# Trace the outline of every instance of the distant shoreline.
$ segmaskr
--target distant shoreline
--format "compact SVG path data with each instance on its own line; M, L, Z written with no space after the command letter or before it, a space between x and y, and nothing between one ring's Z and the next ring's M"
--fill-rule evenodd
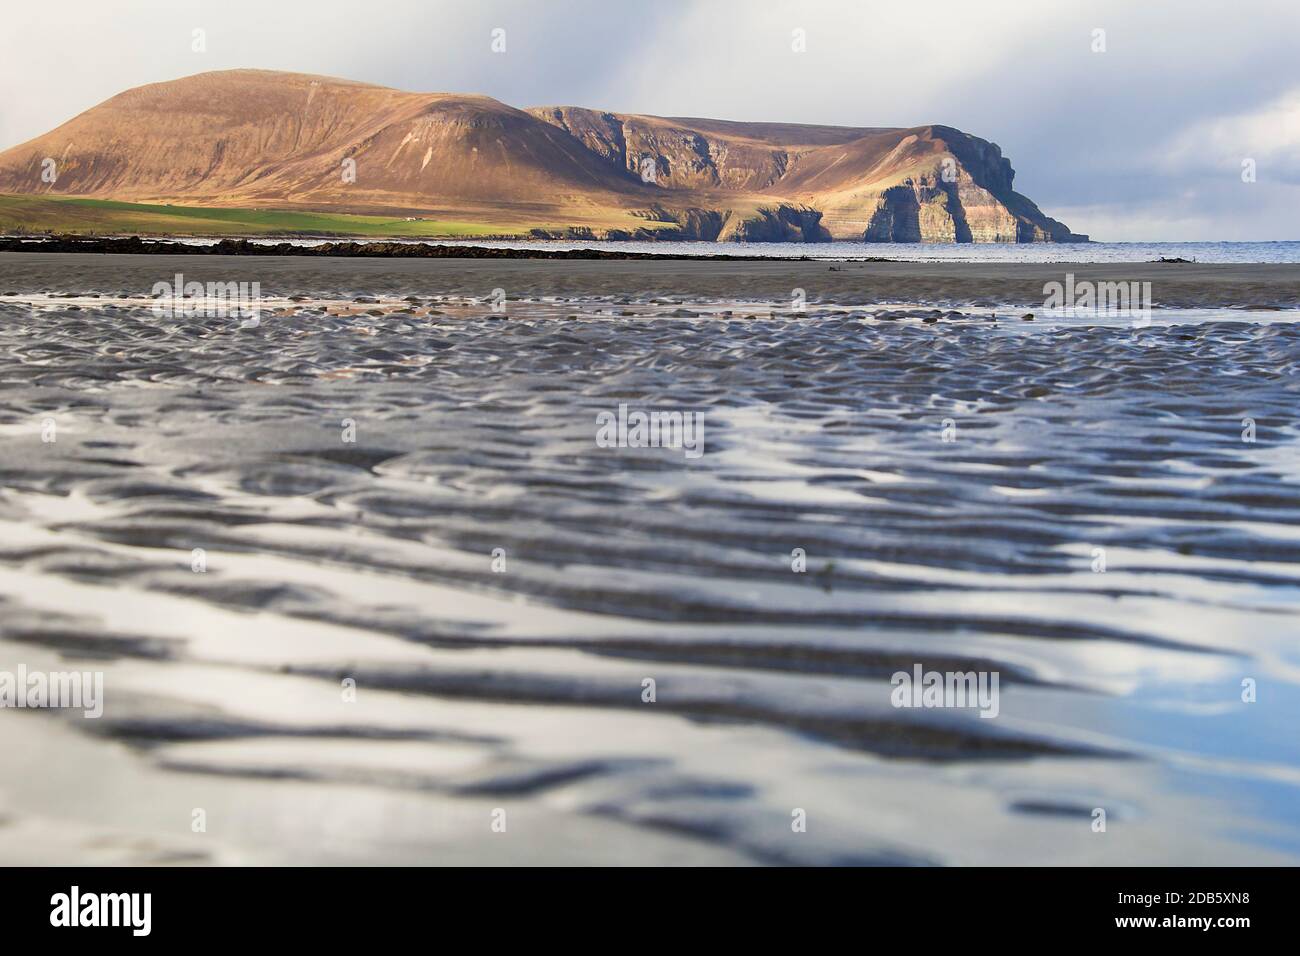
M0 252L73 253L141 255L183 255L331 257L358 258L436 259L451 258L574 260L768 261L773 257L760 255L708 254L685 256L679 254L595 249L567 249L517 248L476 245L462 241L433 242L355 241L325 241L318 245L299 245L288 242L275 243L245 239L223 239L207 244L194 244L173 240L134 237L92 238L62 236L47 238L0 238ZM789 257L782 261L815 261L810 257ZM885 258L854 259L854 261L898 261Z
M1078 282L1150 282L1154 309L1300 309L1300 265L1292 263L1059 262L1051 263L875 260L831 262L807 258L666 255L598 250L527 250L450 246L430 247L427 255L343 255L336 249L292 247L291 253L277 256L276 247L246 246L242 254L226 252L229 247L182 246L173 253L166 245L138 242L124 255L106 244L101 250L79 244L56 256L0 243L0 295L50 291L148 296L153 284L180 271L197 281L258 280L264 295L328 297L447 294L483 296L500 287L512 301L523 296L604 299L613 305L658 297L676 301L790 302L794 290L803 290L810 308L819 303L858 306L910 303L981 307L1043 307L1046 285L1073 274Z

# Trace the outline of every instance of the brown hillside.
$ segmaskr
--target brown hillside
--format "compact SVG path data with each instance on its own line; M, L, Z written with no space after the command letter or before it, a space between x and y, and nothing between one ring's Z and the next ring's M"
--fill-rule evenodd
M0 192L75 196L196 205L308 208L342 212L425 213L471 221L553 223L621 237L646 219L675 223L673 234L691 238L1066 241L1076 237L1011 189L1013 173L997 146L948 127L874 129L641 116L570 107L516 109L485 96L412 93L327 77L252 69L203 74L125 91L36 139L0 153ZM56 182L41 180L45 158L55 159Z

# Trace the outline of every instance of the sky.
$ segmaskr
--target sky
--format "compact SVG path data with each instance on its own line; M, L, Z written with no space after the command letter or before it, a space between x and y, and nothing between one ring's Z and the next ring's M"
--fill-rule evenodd
M1075 230L1104 241L1297 240L1300 228L1300 0L925 0L913 3L868 0L137 0L65 0L59 3L6 3L0 43L0 149L32 139L124 89L211 70L251 67L332 75L410 90L485 93L515 106L572 105L658 115L872 126L950 125L997 143L1016 170L1015 188ZM493 30L504 30L504 52L493 52Z

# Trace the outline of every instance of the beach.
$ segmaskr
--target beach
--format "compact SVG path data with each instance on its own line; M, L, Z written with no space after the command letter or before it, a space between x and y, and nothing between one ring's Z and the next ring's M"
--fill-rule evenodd
M0 725L0 863L352 864L1293 865L1300 861L1300 652L1296 594L1300 594L1300 265L311 258L0 253L0 669L102 671L105 712L7 711ZM1150 324L1043 309L1045 284L1071 281L1151 283ZM259 283L258 317L158 314L152 289L184 280ZM921 694L898 703L897 674L996 674L997 708L929 706ZM700 453L627 441L629 409L701 415ZM600 415L617 416L616 442L598 441Z
M808 301L855 305L899 302L1031 306L1044 303L1044 285L1071 273L1084 281L1151 282L1155 306L1171 308L1300 308L1300 265L1289 263L1105 263L726 261L679 259L608 261L544 261L524 258L474 259L311 258L201 255L172 257L67 253L0 253L0 293L52 291L61 294L91 292L148 295L153 284L179 271L198 281L227 281L233 276L260 281L264 295L346 297L364 294L423 295L430 293L485 297L499 287L510 297L570 296L630 303L637 299L684 297L699 301L766 301L778 309L789 303L793 289L804 289Z

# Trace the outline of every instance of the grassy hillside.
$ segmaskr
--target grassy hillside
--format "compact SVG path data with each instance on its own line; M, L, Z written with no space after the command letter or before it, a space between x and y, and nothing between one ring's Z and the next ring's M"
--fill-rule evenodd
M521 235L540 223L503 225L431 220L407 221L403 218L267 209L211 208L145 204L105 200L42 196L0 195L0 231L72 233L221 236L322 235L383 238L402 237L467 237L497 235Z

